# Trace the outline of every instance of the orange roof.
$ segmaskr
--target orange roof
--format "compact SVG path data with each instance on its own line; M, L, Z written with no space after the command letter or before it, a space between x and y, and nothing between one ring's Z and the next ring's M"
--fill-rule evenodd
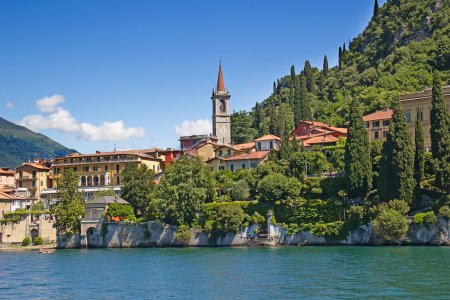
M251 142L247 143L243 143L241 144L231 145L235 148L233 149L240 150L247 150L255 147L255 142Z
M9 176L7 175L14 176L15 172L15 171L8 168L0 168L0 175L4 175Z
M22 166L18 167L17 169L27 166L31 166L30 167L42 170L50 170L50 168L44 166L39 164L33 163L23 163Z
M303 145L306 147L311 146L318 144L332 143L336 143L338 139L334 137L331 135L324 135L322 136L314 136L310 138L303 141Z
M26 200L26 199L22 197L18 197L13 195L8 194L2 191L0 191L0 199L3 200Z
M265 135L253 141L256 141L254 142L261 141L276 140L281 141L281 138L278 137L274 135L270 134L266 135Z
M374 112L374 113L367 115L363 116L363 121L368 122L368 121L385 120L390 119L392 118L393 110L389 109L385 109L383 110Z
M255 152L243 154L236 156L225 158L222 160L227 161L246 160L261 159L265 158L269 153L271 151L259 151Z

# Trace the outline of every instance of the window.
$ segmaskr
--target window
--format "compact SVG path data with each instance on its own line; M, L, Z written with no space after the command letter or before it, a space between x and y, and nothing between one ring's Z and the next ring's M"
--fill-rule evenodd
M220 158L221 156L222 158L222 150L221 150L218 152Z
M105 165L105 171L108 171L108 167L109 166Z
M406 112L406 122L409 123L411 122L411 112Z
M234 171L234 165L232 163L230 166L230 170L233 171Z
M245 169L246 168L246 164L244 164L246 163L242 164L242 169Z
M32 182L32 187L35 188L36 186L36 182L34 179Z
M251 163L251 168L255 169L256 167L257 169L257 163Z
M305 135L306 133L306 127L303 127L302 130L302 134Z
M365 127L368 128L369 128L369 122L365 122Z
M35 179L36 177L36 171L33 171L32 174L32 178Z
M89 172L89 166L83 166L83 172Z
M386 138L387 136L387 131L383 131L383 138Z
M118 177L120 176L116 177L116 184L119 185L120 185L120 177Z
M55 168L54 170L54 174L57 175L59 172L59 168Z
M73 168L74 172L77 172L77 167L75 167Z
M224 170L224 166L219 166L219 170Z
M98 172L99 170L98 166L93 166L93 170L94 172Z
M383 126L389 126L390 124L390 120L383 120Z
M231 156L231 150L228 150L228 156Z
M21 170L19 173L19 178L22 179L23 173Z
M270 141L270 144L269 149L272 149L273 147L273 141Z
M257 145L257 151L261 151L261 142L258 142Z
M377 131L374 132L374 137L375 139L379 139L379 132Z
M372 127L376 128L379 127L380 127L380 122L378 121L373 121L372 123Z
M43 181L40 181L40 185L42 188L43 185Z
M118 165L116 165L116 172L120 172L120 166Z
M23 187L22 181L19 181L19 187Z

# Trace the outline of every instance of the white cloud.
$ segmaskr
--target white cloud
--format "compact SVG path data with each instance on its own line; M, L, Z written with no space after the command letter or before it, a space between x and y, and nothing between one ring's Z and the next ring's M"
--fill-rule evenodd
M175 132L180 136L198 135L205 134L210 134L212 130L212 123L210 120L206 119L198 119L200 120L192 121L186 120L180 125L175 126Z
M29 115L20 120L19 124L35 131L46 129L53 129L62 132L75 134L80 139L92 141L121 141L137 137L144 137L146 134L144 128L140 127L130 127L126 128L124 122L120 120L112 122L104 121L99 127L89 123L80 123L73 117L69 111L57 105L65 101L63 96L59 95L42 98L36 102L36 107L46 114Z
M5 106L7 109L11 109L14 108L14 104L11 102L6 102Z
M40 111L48 113L52 113L55 112L59 104L64 103L65 101L64 97L61 95L56 94L50 97L48 96L40 99L36 102L36 106Z

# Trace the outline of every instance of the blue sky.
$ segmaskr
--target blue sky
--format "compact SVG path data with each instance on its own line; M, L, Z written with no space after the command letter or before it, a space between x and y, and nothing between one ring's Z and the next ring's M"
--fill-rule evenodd
M29 127L48 136L66 146L85 153L116 148L178 147L179 133L199 133L207 129L211 115L211 91L217 80L218 60L222 58L225 83L231 93L231 110L249 110L254 104L270 95L273 81L288 73L293 63L299 71L307 58L315 66L321 67L324 53L328 56L330 65L336 65L338 47L360 33L372 16L373 0L271 1L258 0L248 1L82 1L15 1L0 1L0 117Z

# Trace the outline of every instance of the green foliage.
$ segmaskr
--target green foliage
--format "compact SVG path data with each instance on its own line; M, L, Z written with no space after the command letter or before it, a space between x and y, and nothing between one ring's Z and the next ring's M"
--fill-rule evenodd
M429 212L415 214L413 218L413 223L416 224L426 225L430 224L434 224L436 220L436 217L433 211L429 211Z
M45 210L45 205L42 203L35 203L37 204L33 204L31 208L31 211L36 212L46 211Z
M31 239L29 237L25 237L22 242L22 246L27 246L31 243Z
M447 111L444 101L441 86L441 80L438 72L436 70L433 74L433 87L432 108L430 113L431 127L430 132L432 148L432 154L436 164L436 185L448 193L450 192L450 130L449 132L450 124L450 117Z
M34 245L42 245L43 243L43 238L38 236L39 237L36 237L34 241Z
M448 221L450 218L450 207L446 205L442 206L439 210L438 216L441 217L446 218Z
M301 183L297 179L293 178L286 177L285 175L277 173L272 174L268 175L259 181L258 186L258 192L261 200L266 201L274 201L298 196L300 194L302 187Z
M3 215L4 219L0 220L1 224L13 223L16 224L25 219L25 217L30 213L25 210L26 209L19 209L21 208L17 209L13 212L5 212Z
M190 228L188 226L184 225L180 225L177 230L177 231L174 236L176 240L182 244L183 245L188 245L190 240L191 239L193 235Z
M215 197L216 187L213 177L208 167L203 164L199 159L188 156L181 156L178 160L167 167L165 175L161 180L160 184L156 187L155 192L151 195L151 199L149 208L152 212L152 216L169 224L178 225L191 225L200 209L202 204L213 201Z
M399 200L392 200L389 202L383 203L371 210L376 213L376 217L372 221L373 232L376 237L382 239L388 243L397 243L406 237L406 235L408 228L408 221L406 217L406 213L410 210L409 209L407 202Z
M108 205L108 208L105 214L105 215L111 219L115 217L119 217L121 221L131 222L135 222L136 218L134 214L133 207L129 205L117 203L113 203Z
M51 213L54 215L58 232L66 234L74 234L79 233L81 219L84 214L84 199L82 194L78 189L78 185L79 177L78 173L69 168L57 178L57 196L59 200L50 208Z
M424 158L424 140L422 120L422 112L418 106L417 111L415 129L415 141L414 164L414 169L415 191L416 197L420 194L421 182L424 175L424 167L425 163Z
M122 198L129 202L134 209L136 215L145 215L148 204L148 197L152 192L155 186L154 177L155 174L153 170L149 169L147 165L143 164L138 165L134 164L131 164L126 166L122 172L123 178L122 194L121 195Z
M215 238L223 235L228 232L233 232L235 233L239 231L246 217L243 209L241 203L237 202L230 202L226 203L217 203L207 204L203 206L203 211L206 217L205 228L210 237Z
M258 130L252 127L253 123L253 119L249 113L244 111L239 111L233 113L231 117L232 130L232 134L231 136L233 144L245 143L255 139L258 134Z
M289 167L290 175L302 181L306 174L309 157L307 152L303 150L304 151L299 151L292 153L289 159Z
M346 189L347 193L350 198L360 197L361 198L365 197L370 190L372 185L372 165L370 159L370 151L368 137L362 117L362 113L360 109L358 101L354 100L351 108L349 129L345 147L345 165Z
M383 146L382 155L382 159L380 165L379 184L378 188L379 196L381 201L388 201L394 199L402 199L411 203L414 190L414 180L413 176L414 160L414 156L410 133L407 127L405 114L399 106L399 101L394 101L392 106L394 111L386 141Z
M313 225L308 226L305 228L309 228L311 233L317 236L321 237L325 237L326 240L332 241L339 240L345 238L345 236L342 236L342 231L344 224L344 222L340 221L335 221L337 222L327 223L317 223Z
M103 190L97 191L95 191L93 197L94 199L97 198L105 196L118 196L112 188L110 189Z
M248 184L247 181L242 179L236 182L231 189L230 193L232 200L248 200L248 199L250 195L250 189Z

